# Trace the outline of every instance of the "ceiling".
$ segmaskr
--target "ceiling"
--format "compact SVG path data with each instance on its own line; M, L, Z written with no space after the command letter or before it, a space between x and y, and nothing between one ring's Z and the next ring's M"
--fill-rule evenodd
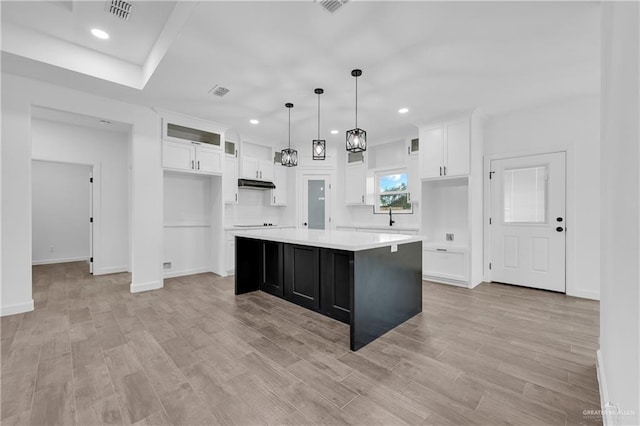
M279 145L287 142L287 111L283 104L292 101L292 144L303 145L317 137L317 96L313 91L317 86L326 89L321 98L321 136L330 143L344 144L344 131L355 126L355 79L349 74L354 67L364 70L358 81L358 126L367 130L371 143L387 141L416 132L416 126L439 116L479 108L489 115L577 96L598 94L600 82L600 5L595 2L444 2L351 1L331 15L312 0L287 2L135 2L131 21L120 21L104 12L105 2L12 2L2 1L3 70L127 101L175 111L216 121L237 130L245 139ZM4 42L26 28L38 31L50 39L78 44L89 52L108 55L148 71L139 85L115 81L107 75L76 68L31 53L17 43ZM113 35L107 42L94 40L86 30L99 21ZM216 83L231 90L223 99L207 93ZM82 62L82 52L74 52L68 63ZM399 107L408 107L409 114L398 114ZM252 117L261 121L258 125L248 124ZM341 131L337 136L328 133L332 128ZM152 54L160 44L165 47Z

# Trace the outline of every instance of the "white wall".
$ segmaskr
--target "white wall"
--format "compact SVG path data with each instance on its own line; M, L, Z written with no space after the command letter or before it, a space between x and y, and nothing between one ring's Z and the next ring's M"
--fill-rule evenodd
M110 273L125 272L129 269L129 217L128 192L129 182L128 159L128 134L77 125L34 118L31 127L33 159L93 165L94 169L94 274L98 275Z
M93 167L73 164L39 161L34 161L32 165L32 202L33 209L32 264L58 263L85 260L90 258L90 241L89 228L90 206L90 187L89 178Z
M162 287L161 267L162 233L162 190L160 124L158 117L150 108L133 105L30 79L2 73L2 128L1 177L2 189L2 267L0 298L0 316L33 310L31 267L31 220L31 109L33 105L133 124L130 138L131 162L131 229L131 260L132 278L131 291L141 291Z
M602 177L601 229L602 233L601 270L600 343L598 371L603 407L610 402L615 408L604 418L607 424L640 425L640 148L640 43L639 39L640 7L637 2L603 2L602 45L602 140L600 149Z
M525 154L559 151L567 151L567 215L566 219L567 233L567 294L582 297L599 299L600 295L600 209L600 171L599 150L600 120L600 97L588 96L540 106L489 118L485 124L484 138L485 156L514 154Z
M293 225L292 220L289 216L285 216L285 210L293 208L292 203L294 203L293 197L289 194L288 201L288 205L279 207L270 205L270 197L271 191L267 190L243 189L239 189L238 194L238 204L227 204L225 207L225 226L231 226L239 224L254 224L271 223L281 225ZM289 184L287 188L295 188L295 186Z
M170 172L164 172L164 262L171 262L171 269L164 269L165 277L179 276L210 271L212 267L212 254L211 227L214 220L221 221L222 217L212 218L212 178L207 176Z

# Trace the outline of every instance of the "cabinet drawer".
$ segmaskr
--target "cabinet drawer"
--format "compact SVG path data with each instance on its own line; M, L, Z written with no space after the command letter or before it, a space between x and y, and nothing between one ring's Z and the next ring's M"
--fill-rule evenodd
M430 249L423 250L423 275L438 277L455 280L464 281L468 280L468 268L467 253L456 251L443 251L444 249Z

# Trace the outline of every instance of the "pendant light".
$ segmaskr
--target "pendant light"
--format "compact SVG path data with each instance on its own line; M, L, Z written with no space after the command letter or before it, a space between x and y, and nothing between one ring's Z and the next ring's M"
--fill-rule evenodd
M356 90L356 107L355 111L356 113L355 128L347 131L346 134L346 150L350 152L361 152L366 151L366 147L367 143L366 138L366 131L362 129L358 128L357 121L357 78L362 75L362 71L359 69L355 69L350 73L356 80L355 86Z
M312 160L325 160L326 156L326 141L320 139L320 95L324 93L324 90L321 88L317 88L313 91L318 95L318 139L312 141Z
M281 150L281 165L288 167L292 167L297 166L298 162L298 155L297 150L291 149L290 142L290 138L291 122L290 117L291 113L291 109L294 105L291 103L286 103L285 106L289 111L289 129L288 148Z

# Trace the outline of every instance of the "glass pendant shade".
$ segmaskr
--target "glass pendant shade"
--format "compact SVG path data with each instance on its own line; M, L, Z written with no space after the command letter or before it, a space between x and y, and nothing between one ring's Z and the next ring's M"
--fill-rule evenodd
M284 104L289 111L289 135L288 148L281 150L281 162L282 166L288 167L292 167L297 166L298 162L298 155L297 150L291 149L290 142L291 121L290 118L291 113L291 109L294 105L291 103Z
M320 139L320 95L324 93L324 90L321 88L315 88L314 93L318 95L318 138L312 141L312 160L325 160L326 156L326 141Z
M324 140L314 140L312 141L313 151L313 160L325 160L326 156L326 141Z
M350 130L346 130L346 150L350 152L361 152L366 151L367 145L367 138L366 131L362 129L358 128L357 117L358 98L357 85L357 78L362 75L362 71L358 69L353 69L351 75L356 79L355 88L356 95L355 98L355 128Z

